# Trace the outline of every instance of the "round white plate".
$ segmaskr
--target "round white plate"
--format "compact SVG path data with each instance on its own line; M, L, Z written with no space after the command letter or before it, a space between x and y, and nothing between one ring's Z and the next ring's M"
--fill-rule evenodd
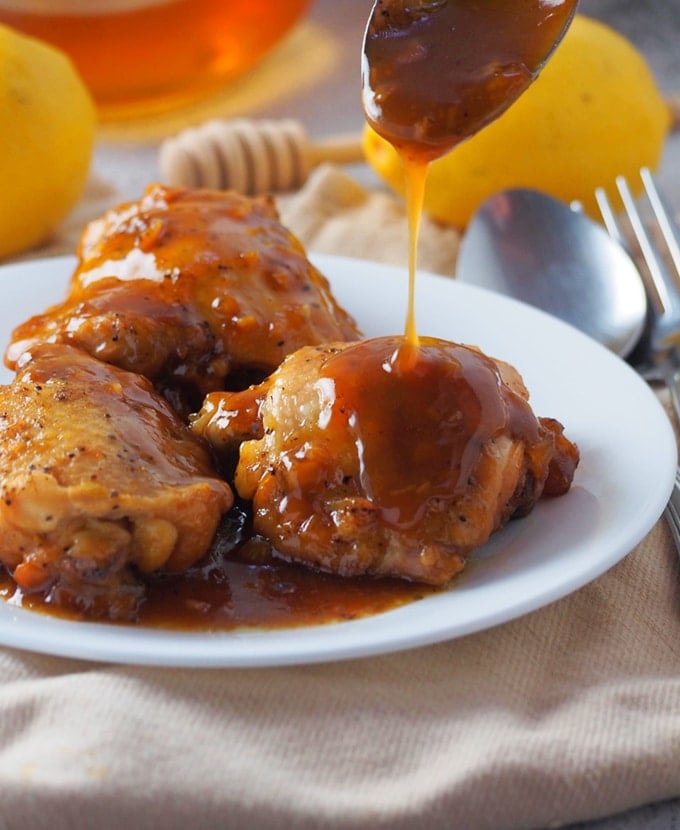
M579 445L582 457L571 491L566 496L541 502L528 517L512 522L473 556L473 562L450 589L402 607L357 621L286 630L253 630L219 633L179 632L65 621L0 602L0 644L38 652L104 661L167 666L216 667L266 666L308 663L360 657L419 646L465 635L514 619L573 592L617 563L646 535L661 514L669 496L675 472L676 443L667 418L653 393L628 365L579 332L542 312L492 293L442 277L422 273L418 275L416 311L419 333L477 345L489 354L511 362L522 372L536 414L554 417L565 424L567 435ZM404 270L340 257L315 256L314 261L329 278L339 302L352 313L367 336L403 332L407 284ZM61 258L0 267L0 345L5 346L13 326L62 298L74 260ZM4 368L0 373L3 383L12 377Z

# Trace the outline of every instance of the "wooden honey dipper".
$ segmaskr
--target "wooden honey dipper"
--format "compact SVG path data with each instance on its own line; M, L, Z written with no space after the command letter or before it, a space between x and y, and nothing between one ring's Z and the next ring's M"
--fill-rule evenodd
M269 192L283 192L300 187L315 167L324 162L347 164L363 161L364 157L359 136L342 136L313 143L300 123L295 120L259 120L236 119L232 120L210 120L198 126L190 128L163 142L160 149L159 162L162 180L170 186L201 187L216 189L234 189L247 195L257 195Z

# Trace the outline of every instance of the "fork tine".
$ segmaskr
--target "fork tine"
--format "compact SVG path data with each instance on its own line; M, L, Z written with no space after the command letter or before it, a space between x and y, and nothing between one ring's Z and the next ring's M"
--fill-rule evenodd
M638 209L624 177L618 177L616 181L623 203L626 214L631 228L624 229L620 218L615 211L612 203L604 187L595 188L595 197L603 224L610 237L619 244L639 266L641 248L639 237L641 235L647 247L642 257L644 265L648 266L647 258L651 257L653 272L649 267L640 269L640 275L644 283L649 302L658 317L670 306L660 265L654 253L651 240L647 234ZM631 242L631 229L633 229L639 250L635 250Z
M665 276L663 264L648 233L625 177L617 175L616 184L632 229L638 244L654 286L655 291L664 312L669 312L674 304L669 292L669 287Z
M671 212L658 189L654 178L650 170L644 166L640 173L645 189L648 198L657 221L670 258L677 274L680 275L680 243L678 239L678 230L671 216Z
M654 313L654 323L652 327L652 346L659 351L680 346L680 233L649 169L642 167L640 174L647 199L645 215L647 219L653 219L661 238L651 234L625 177L620 175L615 179L627 222L625 228L615 212L604 188L596 188L595 196L605 228L613 239L623 245L624 249L642 266L640 272L646 287L649 301ZM650 207L653 215L649 214Z
M622 233L606 191L602 186L595 189L595 198L605 227L609 235L625 249L628 250L629 246L626 239Z

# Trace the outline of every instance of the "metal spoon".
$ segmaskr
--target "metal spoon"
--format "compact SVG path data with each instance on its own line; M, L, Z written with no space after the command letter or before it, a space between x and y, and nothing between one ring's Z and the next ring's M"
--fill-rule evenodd
M622 357L629 355L643 332L647 311L646 293L638 270L629 256L598 223L556 199L535 190L513 189L495 194L484 202L471 221L461 244L457 262L457 278L521 300L546 311L577 327Z

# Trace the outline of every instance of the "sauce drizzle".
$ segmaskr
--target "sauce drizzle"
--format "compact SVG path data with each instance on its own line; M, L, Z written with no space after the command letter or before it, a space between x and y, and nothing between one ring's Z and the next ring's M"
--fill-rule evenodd
M406 342L415 346L418 342L415 314L415 285L417 240L428 165L501 115L534 80L563 35L576 10L578 0L376 0L366 31L362 63L362 100L367 123L396 149L404 165L409 233L409 287L405 334Z

